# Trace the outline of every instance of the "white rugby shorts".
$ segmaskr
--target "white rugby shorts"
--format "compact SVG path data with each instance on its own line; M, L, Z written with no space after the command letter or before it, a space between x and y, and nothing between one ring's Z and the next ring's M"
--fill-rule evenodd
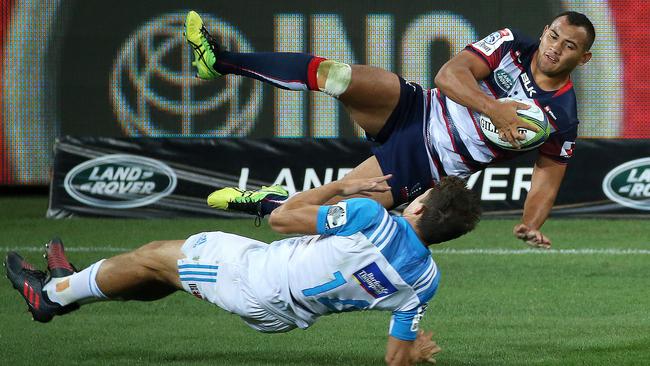
M247 325L260 332L285 332L295 328L295 325L284 322L261 306L259 300L255 295L248 279L248 259L250 253L267 250L268 244L242 236L221 232L204 232L192 236L187 239L181 249L186 258L178 260L178 270L183 289L196 297L210 302L229 312L239 315Z

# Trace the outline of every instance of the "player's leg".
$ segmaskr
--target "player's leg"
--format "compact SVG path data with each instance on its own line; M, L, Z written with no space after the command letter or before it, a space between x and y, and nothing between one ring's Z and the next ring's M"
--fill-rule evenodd
M250 77L283 89L321 91L333 97L340 99L350 114L353 121L373 136L379 132L397 104L400 94L400 82L396 74L379 68L362 65L350 65L303 53L247 53L229 52L221 48L218 41L206 31L199 15L192 11L187 14L186 25L186 37L193 50L195 58L194 64L198 71L197 76L204 79L213 79L222 75L232 74Z
M351 80L349 86L345 92L340 95L339 99L344 105L349 114L352 121L357 124L370 136L377 136L395 109L399 101L400 95L400 81L397 75L386 70L366 65L351 65Z
M49 278L44 271L39 271L16 253L10 251L4 262L7 276L26 301L34 319L43 322L48 322L56 315L61 315L78 308L79 304L103 299L146 300L157 300L181 288L176 265L178 260L184 257L180 249L184 241L161 241L148 244L134 251L96 262L84 270L77 272L70 271L72 267L63 253L62 244L54 242L55 245L60 245L60 252L47 249Z
M342 179L354 179L378 177L384 175L384 174L376 156L371 156L345 175ZM380 203L384 207L389 208L393 207L394 203L393 196L390 190L385 192L373 192L370 196L366 195L360 197L370 198ZM332 204L344 199L352 198L349 196L347 197L336 197L329 201L328 204Z
M182 239L172 241L155 241L147 244L133 251L110 258L103 262L96 275L96 282L99 289L107 298L117 298L127 300L135 300L148 301L160 299L182 288L178 274L177 261L184 257L181 248L184 242Z

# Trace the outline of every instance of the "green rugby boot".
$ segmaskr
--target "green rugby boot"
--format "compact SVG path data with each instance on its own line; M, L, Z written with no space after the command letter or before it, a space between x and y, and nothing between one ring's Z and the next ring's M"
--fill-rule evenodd
M268 187L262 185L262 189L255 191L244 191L231 187L227 187L216 191L209 195L207 199L208 205L214 208L225 210L229 210L243 212L259 217L263 217L278 207L287 199L289 195L288 191L278 184Z
M216 56L220 48L216 39L210 35L205 27L199 14L194 11L190 11L187 15L185 25L185 38L192 48L194 56L194 60L191 64L197 68L196 76L201 79L207 80L211 80L221 76L213 67L216 60Z

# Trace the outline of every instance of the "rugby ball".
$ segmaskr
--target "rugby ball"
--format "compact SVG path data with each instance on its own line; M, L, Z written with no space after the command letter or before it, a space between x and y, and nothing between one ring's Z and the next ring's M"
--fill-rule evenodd
M518 130L524 134L525 139L520 141L520 149L513 147L508 141L500 139L498 130L487 115L481 114L479 118L480 127L486 139L503 149L517 151L522 151L531 150L540 146L547 140L550 134L550 124L545 114L534 102L526 100L522 100L511 98L503 98L498 100L502 102L510 100L529 105L530 109L521 109L517 111L517 115L525 122L539 127L541 131L537 132L528 129L522 128Z

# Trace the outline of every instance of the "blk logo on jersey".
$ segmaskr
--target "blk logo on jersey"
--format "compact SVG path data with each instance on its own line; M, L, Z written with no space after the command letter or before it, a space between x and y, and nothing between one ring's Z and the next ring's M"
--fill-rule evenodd
M522 73L520 77L522 81L524 89L525 89L528 96L532 98L536 93L536 91L534 88L530 79L526 73Z
M387 296L397 291L395 287L380 270L377 264L374 262L353 274L354 277L359 283L365 291L375 298L379 298Z

